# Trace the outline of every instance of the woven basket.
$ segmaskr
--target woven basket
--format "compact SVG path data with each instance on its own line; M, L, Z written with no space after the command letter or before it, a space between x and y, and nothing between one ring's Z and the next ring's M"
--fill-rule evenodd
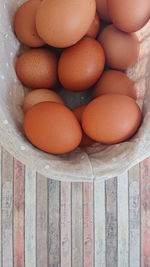
M137 34L141 43L141 48L139 60L135 66L127 70L128 75L136 84L138 95L138 102L143 112L143 121L141 126L135 136L128 141L120 144L107 146L96 143L92 146L86 149L77 149L73 152L67 155L57 156L45 153L37 149L30 144L24 136L23 127L23 114L21 108L22 101L27 90L21 84L17 79L14 69L14 64L17 56L26 48L20 45L13 33L12 22L15 11L22 2L14 0L7 0L7 2L2 0L0 3L0 88L0 141L2 145L6 149L15 157L23 163L45 176L53 179L65 181L87 181L107 179L118 175L126 171L134 165L150 155L150 69L150 22L140 31ZM70 104L74 106L88 101L89 97L88 95L70 93L69 98ZM64 94L63 90L60 94Z

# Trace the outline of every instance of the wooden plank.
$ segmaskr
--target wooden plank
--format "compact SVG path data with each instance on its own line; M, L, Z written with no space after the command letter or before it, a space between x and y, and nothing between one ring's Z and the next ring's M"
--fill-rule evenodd
M24 267L24 165L18 161L14 159L14 267L18 267L19 266Z
M83 183L83 196L84 214L84 267L93 267L94 265L94 243L93 236L94 238L93 220L93 183L91 183L85 182L87 183Z
M106 253L105 248L106 248L105 235L105 195L105 182L103 181L99 181L94 183L94 210L95 228L95 267L104 267L106 266L105 261L105 257Z
M42 267L48 266L48 248L47 244L48 240L47 241L48 231L48 179L39 174L37 174L37 204L36 202L37 208L37 217L36 215L37 221L36 237L37 247L37 265L35 266L39 267L44 266Z
M28 267L36 267L36 172L32 171L27 166L25 169L25 266Z
M61 267L71 267L71 183L67 182L61 182Z
M148 158L142 162L141 165L141 267L146 267L150 266L150 158Z
M2 267L2 241L1 243L2 239L2 230L1 232L2 228L2 223L1 225L2 219L2 193L1 195L2 191L2 178L1 174L2 166L2 160L1 162L2 158L2 150L0 145L0 267Z
M82 199L83 201L83 196L82 189L83 191L82 183L72 183L72 267L83 267L83 204Z
M49 189L48 187L49 195L49 209L48 207L49 213L49 224L48 228L49 234L49 267L58 267L60 262L60 231L59 227L60 217L59 211L60 207L60 185L58 181L50 180L49 181Z
M126 174L120 175L117 179L117 185L118 193L117 203L118 209L118 267L127 267L129 266L129 262L128 261L129 257L128 252L129 252L128 245L128 218L129 220L128 215L128 173L124 173Z
M129 266L132 267L140 267L140 174L139 165L136 165L136 166L131 169L130 168L129 175L129 231L130 229L129 234L130 241L129 239L130 249L130 253L129 251L130 259Z
M117 257L118 259L117 250L117 183L116 178L113 178L106 181L106 266L109 267L116 267L117 265Z
M12 267L13 265L13 227L12 223L13 219L12 215L13 211L13 157L7 152L3 149L2 148L3 153L2 154L2 266L5 267Z

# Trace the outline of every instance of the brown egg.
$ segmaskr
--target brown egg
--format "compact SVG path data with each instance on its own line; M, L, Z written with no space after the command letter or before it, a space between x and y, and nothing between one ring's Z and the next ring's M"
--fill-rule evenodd
M71 46L80 40L87 32L94 18L96 10L96 5L95 0L71 0L73 1L67 0L54 0L56 1L43 0L38 10L36 18L36 22L37 30L42 39L48 44L55 47L61 47L59 48L67 47Z
M97 36L100 29L100 21L97 11L94 18L94 19L90 27L89 28L87 34L85 35L92 38L96 38L96 36Z
M14 29L18 39L23 43L31 47L39 47L44 45L44 41L40 38L37 32L35 22L35 18L37 10L41 2L40 0L30 0L26 2L19 7L15 15L14 22Z
M32 106L41 102L49 101L58 103L63 104L65 104L64 101L61 96L60 96L55 92L51 90L47 89L37 89L30 92L25 96L22 107L24 112L26 113Z
M64 105L58 103L50 102L42 102L35 105L25 114L24 123L24 130L27 137L32 144L38 148L46 152L56 154L61 154L69 152L73 150L80 144L82 136L82 131L79 123L72 111Z
M100 20L101 18L104 22L109 23L111 22L110 17L108 13L107 0L96 0L96 7L100 17Z
M92 38L86 37L85 37L75 45L71 47L64 50L60 57L58 65L58 73L59 79L64 88L71 91L84 91L95 83L103 72L105 61L105 57L103 49L99 42Z
M150 18L150 1L148 0L107 0L108 4L108 10L112 21L118 29L119 29L126 32L134 32L142 28L147 22Z
M25 85L30 88L36 88L34 89L43 88L52 88L56 86L58 82L57 71L58 56L52 51L50 50L40 48L38 49L33 49L28 51L24 53L17 59L15 69L16 67L16 73L20 81Z
M106 58L106 62L109 67L121 70L124 70L131 66L135 64L138 59L139 54L140 46L138 39L135 33L128 33L122 32L116 28L115 29L114 25L109 25L101 32L98 38L99 41L102 45L104 49Z
M94 140L93 140L89 137L83 132L83 134L81 142L79 145L79 147L87 147L93 144L94 142ZM83 112L85 109L87 105L81 105L77 107L72 110L75 115L77 118L80 123L81 121L81 117L83 113Z
M109 94L98 97L88 104L83 113L81 121L82 121L82 126L85 133L93 139L99 142L106 144L113 144L121 142L126 140L131 137L135 133L138 128L140 124L141 118L141 112L138 105L137 105L135 100L127 96L118 94Z
M94 87L92 91L92 95L94 98L105 94L113 94L111 93L127 95L135 99L137 98L136 87L135 89L134 82L124 73L119 71L113 70L108 70L103 73L99 80Z

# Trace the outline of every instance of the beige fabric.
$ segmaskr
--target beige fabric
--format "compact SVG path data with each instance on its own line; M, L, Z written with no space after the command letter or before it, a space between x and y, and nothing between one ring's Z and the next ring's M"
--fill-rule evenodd
M95 144L86 150L77 148L74 152L67 155L60 156L56 156L45 153L33 147L25 138L22 125L23 115L21 108L21 104L26 90L17 79L14 69L14 63L17 55L26 48L20 45L13 33L12 27L12 23L14 12L21 3L20 1L10 0L0 2L0 140L2 145L14 156L22 162L45 176L58 180L79 181L85 181L105 179L121 174L140 161L150 155L150 23L145 26L138 34L141 44L140 58L137 64L133 67L127 70L127 74L136 82L138 93L138 102L143 111L143 122L138 132L130 141L115 145L108 146L99 144ZM70 94L67 98L73 107L78 103L87 102L89 98L88 93L85 97L81 94ZM144 103L143 102L145 91L146 93ZM63 90L60 94L64 94Z

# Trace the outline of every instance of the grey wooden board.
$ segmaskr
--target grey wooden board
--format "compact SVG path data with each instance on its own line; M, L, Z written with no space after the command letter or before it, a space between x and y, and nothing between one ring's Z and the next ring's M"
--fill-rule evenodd
M83 211L82 189L83 191L82 183L72 183L72 267L77 267L75 266L82 267L83 265L83 223Z
M37 204L36 213L36 219L37 223L36 230L36 236L37 256L37 267L46 266L48 265L48 219L48 180L44 177L38 174L37 177L37 197L36 206Z
M116 178L112 178L114 179L107 180L106 183L106 266L109 267L116 267L117 265L117 256L118 258L117 251L117 207L117 182Z
M59 225L60 221L60 205L59 207L60 199L60 183L56 181L50 180L49 179L49 184L48 188L49 198L48 202L49 202L48 212L49 220L48 233L49 251L48 250L49 258L49 267L56 267L59 265L60 257L60 229Z

